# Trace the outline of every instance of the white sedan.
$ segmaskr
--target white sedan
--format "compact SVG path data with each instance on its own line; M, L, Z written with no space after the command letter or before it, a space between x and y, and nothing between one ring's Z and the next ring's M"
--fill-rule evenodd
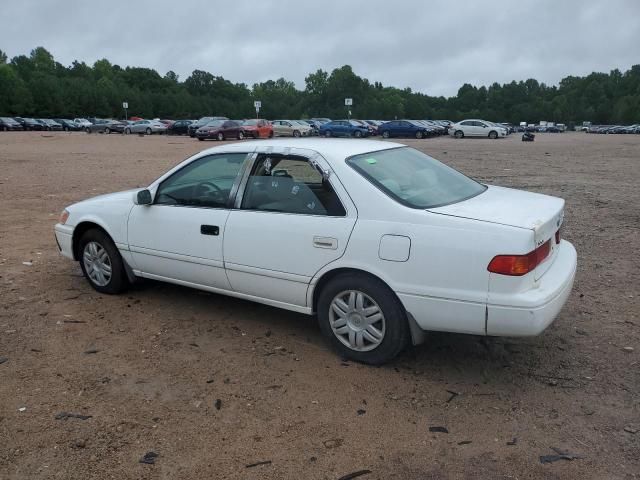
M507 135L507 130L504 126L500 126L488 121L475 119L468 119L454 124L449 127L449 134L457 138L470 137L483 137L493 139L502 138Z
M560 237L565 201L559 198L478 183L459 172L414 149L396 143L365 140L309 139L277 139L222 145L193 155L145 188L100 196L66 207L54 231L61 254L79 262L88 281L97 292L119 293L141 276L242 298L318 317L320 328L344 357L373 364L389 361L409 343L420 344L426 331L444 331L483 335L537 335L555 319L570 294L576 269L576 250Z

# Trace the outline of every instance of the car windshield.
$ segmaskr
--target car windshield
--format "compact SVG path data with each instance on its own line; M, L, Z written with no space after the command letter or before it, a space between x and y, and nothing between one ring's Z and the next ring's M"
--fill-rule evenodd
M219 120L214 120L209 122L205 125L208 127L217 127L222 125L223 123L223 121Z
M469 178L452 168L447 166L423 153L409 147L401 147L349 157L347 163L385 193L403 204L412 208L427 209L459 202L482 193L487 187Z

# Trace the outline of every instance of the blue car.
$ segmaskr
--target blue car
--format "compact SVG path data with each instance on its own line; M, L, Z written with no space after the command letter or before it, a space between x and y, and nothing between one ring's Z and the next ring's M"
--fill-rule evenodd
M421 124L408 120L393 120L385 123L379 127L379 133L383 138L398 137L411 137L421 139L431 134L432 133L432 129L423 124Z
M369 136L369 129L361 124L351 120L335 120L324 124L319 129L319 135L329 137L336 136L344 136L360 138Z

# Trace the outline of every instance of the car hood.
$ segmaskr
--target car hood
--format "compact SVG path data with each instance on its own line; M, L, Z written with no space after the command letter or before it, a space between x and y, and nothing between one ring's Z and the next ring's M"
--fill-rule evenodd
M565 201L561 198L525 191L489 185L486 191L470 199L446 206L429 209L433 213L448 215L521 228L533 230L536 246L540 245L551 238L563 223Z
M134 193L139 191L143 188L134 189L123 191L96 196L79 202L71 206L72 209L75 206L87 206L91 204L110 204L121 203L125 202L133 204Z

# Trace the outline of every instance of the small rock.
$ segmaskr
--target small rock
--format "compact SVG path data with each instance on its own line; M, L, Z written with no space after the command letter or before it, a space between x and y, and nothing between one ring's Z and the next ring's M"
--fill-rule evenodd
M358 409L356 414L360 416L365 414L366 412L366 410L362 409Z
M625 347L623 347L623 351L627 352L629 353L634 351L634 348L629 346Z
M335 438L337 439L331 439L323 441L323 446L324 444L325 448L330 449L336 448L342 445L344 441L344 440L340 438Z
M624 429L624 431L628 433L635 434L639 431L638 428L635 428L631 426L625 426Z
M577 334L585 336L588 335L588 332L584 330L580 329L576 329L576 332Z
M95 348L90 348L83 352L86 354L95 354L99 352L99 350Z
M0 364L2 364L8 361L9 359L6 357L1 357L0 355Z
M31 266L34 264L30 261L25 261L21 263L24 265L27 266Z
M554 379L549 379L547 383L548 385L552 386L556 386L558 385L558 381Z
M139 460L139 463L150 464L152 464L151 465L155 463L155 459L159 456L158 454L152 451L145 453L145 455Z
M20 412L22 412L26 411L26 407L22 407L18 408L19 413Z
M74 446L77 448L85 448L86 446L86 441L83 439L79 439L75 441Z
M222 403L221 399L216 399L214 405L216 409L216 410L220 410L222 405Z
M449 432L447 428L442 426L431 426L433 427L429 427L429 432L438 433L446 433L448 434Z

